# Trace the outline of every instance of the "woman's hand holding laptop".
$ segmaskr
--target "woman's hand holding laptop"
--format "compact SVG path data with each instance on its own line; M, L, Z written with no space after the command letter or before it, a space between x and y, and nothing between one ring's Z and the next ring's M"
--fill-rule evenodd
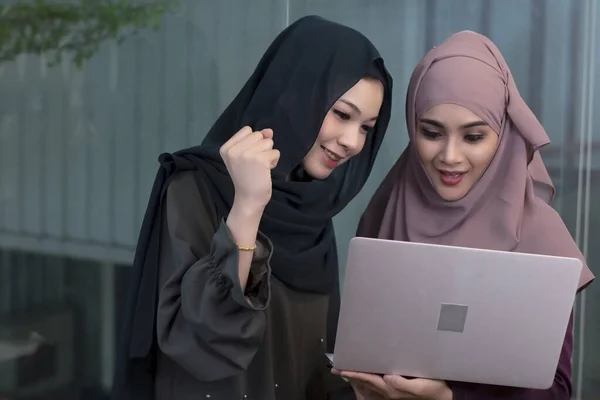
M396 375L380 375L348 371L341 371L334 368L330 372L342 376L350 381L355 392L358 400L376 400L399 399L447 400L453 400L452 391L444 381L418 378L413 379L409 379Z

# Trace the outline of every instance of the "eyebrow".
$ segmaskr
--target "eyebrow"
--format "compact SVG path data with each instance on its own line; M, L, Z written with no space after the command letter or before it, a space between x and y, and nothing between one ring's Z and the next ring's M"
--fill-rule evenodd
M342 99L338 100L344 103L350 107L358 114L362 114L362 112L358 106L357 106L353 103L349 101L344 99ZM375 116L368 120L371 121L377 120L378 116Z
M462 129L466 129L479 126L490 126L485 121L479 120L480 121L475 121L461 125L460 128ZM445 127L443 124L437 121L429 119L421 119L420 121L424 123L425 123L444 129Z

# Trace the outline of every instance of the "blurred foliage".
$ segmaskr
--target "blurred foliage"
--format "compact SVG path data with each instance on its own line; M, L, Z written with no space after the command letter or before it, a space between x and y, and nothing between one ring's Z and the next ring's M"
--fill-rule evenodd
M19 54L30 53L47 56L49 66L59 64L65 55L69 56L79 68L97 52L103 41L115 40L119 43L141 30L150 28L156 30L160 27L161 17L170 9L180 3L176 0L18 0L11 3L0 6L0 62L14 60Z

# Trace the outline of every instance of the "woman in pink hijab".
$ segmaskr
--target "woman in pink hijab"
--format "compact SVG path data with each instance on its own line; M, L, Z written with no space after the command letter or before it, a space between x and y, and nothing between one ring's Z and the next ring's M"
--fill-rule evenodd
M376 192L361 218L357 235L370 237L579 258L585 262L578 289L584 289L594 278L577 246L560 217L549 205L554 195L554 188L538 151L550 141L546 132L519 94L509 68L497 47L487 37L465 30L451 36L439 46L429 51L412 73L407 95L406 118L410 143ZM386 376L334 371L350 379L359 397L366 399L452 399L456 400L515 399L527 400L569 399L571 395L571 359L573 348L573 319L571 315L552 388L545 390L537 390Z

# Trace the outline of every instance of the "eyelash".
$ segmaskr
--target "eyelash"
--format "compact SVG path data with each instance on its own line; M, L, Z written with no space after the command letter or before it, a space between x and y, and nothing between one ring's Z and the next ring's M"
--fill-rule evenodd
M475 143L482 140L484 137L484 135L482 134L469 134L465 135L465 137L466 140L471 143Z
M464 137L465 141L469 142L470 143L476 143L483 139L484 138L484 134L475 134L471 133L469 134L465 134ZM437 139L442 135L438 132L432 131L425 129L421 129L422 134L428 139L431 140L435 140Z
M342 111L338 110L334 110L334 113L343 121L347 121L351 119L350 115ZM373 127L366 125L361 126L361 128L367 134L373 131L374 129Z
M335 114L341 119L345 121L346 121L350 119L350 115L349 115L346 113L338 110L334 110Z
M440 137L441 136L438 132L432 131L425 129L421 129L421 132L423 136L430 140L434 140Z

